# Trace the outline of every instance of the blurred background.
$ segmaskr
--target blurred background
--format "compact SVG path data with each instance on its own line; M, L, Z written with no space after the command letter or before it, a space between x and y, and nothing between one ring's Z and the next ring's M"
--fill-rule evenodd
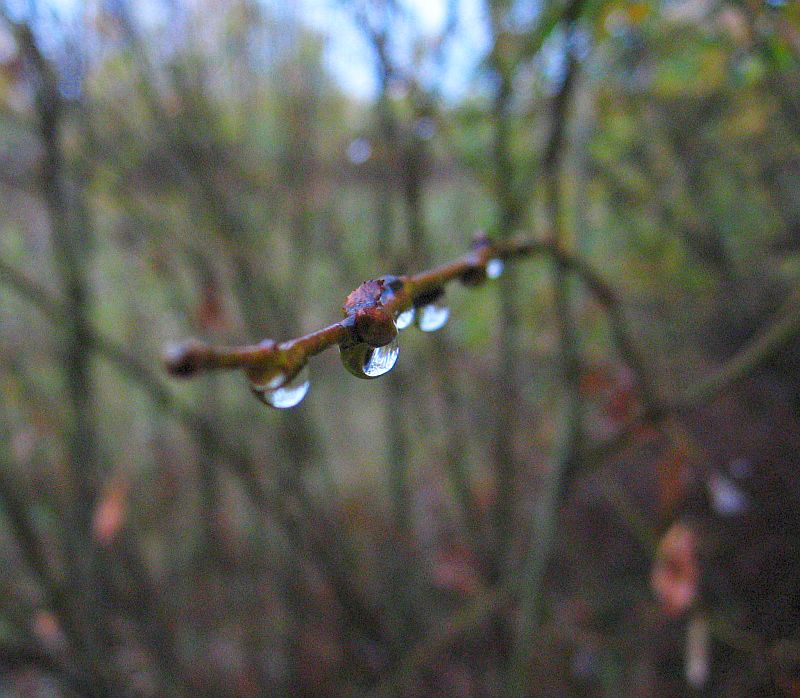
M0 694L12 696L375 696L799 696L800 688L800 6L791 0L298 0L4 1L0 20ZM258 403L239 373L207 374L187 382L169 378L160 363L165 345L192 337L222 345L291 338L338 320L345 296L366 278L425 269L464 254L479 229L498 240L521 233L564 249L508 263L503 275L476 288L448 287L449 323L437 333L403 331L398 366L380 381L358 381L343 370L335 349L312 359L310 394L297 409L277 411Z

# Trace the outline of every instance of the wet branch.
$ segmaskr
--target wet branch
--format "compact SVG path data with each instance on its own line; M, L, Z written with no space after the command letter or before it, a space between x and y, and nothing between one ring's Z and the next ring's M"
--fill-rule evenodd
M263 380L283 373L288 379L297 374L310 358L333 346L357 342L373 347L385 346L394 339L393 318L409 308L427 305L441 296L448 283L458 280L468 287L478 285L486 279L486 265L493 259L505 260L549 254L572 266L572 257L551 243L526 239L513 239L501 242L492 242L480 235L474 242L472 251L456 260L417 274L381 277L364 283L349 295L344 305L345 319L303 336L278 343L269 338L256 345L228 347L218 347L192 341L169 348L165 356L165 365L168 372L177 377L192 377L204 371L224 369L242 369L253 379Z

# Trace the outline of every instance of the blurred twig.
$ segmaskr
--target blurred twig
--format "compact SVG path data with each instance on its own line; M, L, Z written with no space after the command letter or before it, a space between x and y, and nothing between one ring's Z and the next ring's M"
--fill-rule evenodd
M69 490L67 522L64 532L67 549L66 563L70 570L72 593L84 608L81 625L82 651L91 667L91 675L99 690L108 690L111 679L100 650L104 634L103 624L98 611L98 577L89 533L99 479L99 460L92 366L93 353L89 328L91 293L88 276L91 257L90 232L79 225L77 209L84 205L79 193L70 201L66 187L67 167L61 141L61 133L65 111L57 74L43 55L32 30L27 24L15 22L6 17L20 49L33 74L35 114L44 151L40 172L40 189L49 217L53 264L63 293L63 303L70 322L62 323L60 349L66 396L70 409L65 438L69 459Z
M516 276L512 269L500 278L499 290L500 312L498 318L498 350L497 375L501 377L492 387L495 407L492 440L492 458L496 481L497 500L494 509L494 524L496 536L493 576L495 580L501 576L510 547L514 523L515 486L517 467L513 446L516 433L518 396L515 375L518 364L517 336L519 321L516 300ZM491 155L492 168L494 172L494 195L497 202L497 227L499 236L503 239L510 237L519 223L520 207L514 184L514 166L512 158L512 106L514 71L516 66L507 54L508 43L499 32L498 19L492 13L495 39L489 62L497 77L498 83L492 106L495 127Z
M544 591L547 568L553 555L560 511L569 483L578 469L583 436L583 407L580 386L580 361L576 318L571 305L568 267L556 257L553 261L553 284L559 336L560 363L566 392L566 407L558 439L559 443L543 489L535 506L527 554L523 560L518 614L504 692L509 698L524 694L528 679L531 655L536 642L544 605ZM563 148L568 119L567 113L576 82L578 62L568 49L567 67L563 81L553 100L550 132L542 161L542 176L547 195L546 204L553 244L563 250L566 234L563 223L562 194L560 183Z
M0 642L0 670L4 672L35 668L56 678L61 684L65 690L72 692L76 695L93 695L93 687L82 678L77 676L68 668L48 653L32 644L28 644L9 642Z
M724 389L747 376L770 359L783 347L800 333L800 292L794 292L777 312L774 320L748 343L732 358L716 371L687 390L685 394L670 404L670 409L679 412L688 411L706 403Z
M58 619L68 641L73 647L78 657L87 657L86 630L81 619L80 606L72 596L65 582L54 573L52 561L31 518L25 501L20 495L20 487L11 481L8 475L9 464L4 457L0 466L0 501L6 519L16 542L26 563L35 576L44 593L47 603ZM82 670L91 676L90 666L84 666ZM2 434L4 441L7 435Z
M219 426L205 415L188 407L175 397L162 382L158 371L137 355L96 330L89 328L94 350L147 393L156 405L167 413L172 414L201 441L212 440L217 444L223 462L243 484L245 492L256 510L272 519L291 542L296 551L301 551L306 544L315 552L315 561L325 573L351 623L371 637L381 637L381 624L372 610L362 599L342 570L330 557L330 552L321 542L321 533L312 531L307 542L301 537L298 522L300 518L295 502L277 494L273 489L266 487L248 455L240 446L227 439ZM60 325L70 321L62 302L0 258L0 280L33 303L47 317Z

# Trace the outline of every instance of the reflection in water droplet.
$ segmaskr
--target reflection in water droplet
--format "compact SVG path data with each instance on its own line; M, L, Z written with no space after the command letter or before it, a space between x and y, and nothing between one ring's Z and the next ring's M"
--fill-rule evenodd
M412 307L398 314L395 319L395 323L398 330L402 330L408 328L412 323L414 319L415 313L415 309Z
M417 312L417 325L421 331L432 332L441 329L447 322L450 312L449 308L436 303L432 303L419 308Z
M365 343L344 344L340 346L340 358L345 368L354 376L364 379L376 378L389 372L396 364L399 353L399 343L396 336L393 341L382 347L374 348Z
M366 376L370 378L378 377L387 373L393 368L397 361L399 355L400 349L398 338L396 337L388 344L381 347L374 348L364 363L363 367L363 371Z
M252 390L258 399L272 407L280 409L292 408L300 403L308 392L310 385L308 366L306 364L296 376L287 382L281 373L262 385L252 383Z
M500 277L504 270L504 261L498 258L493 258L487 262L486 267L486 276L490 279L496 279Z

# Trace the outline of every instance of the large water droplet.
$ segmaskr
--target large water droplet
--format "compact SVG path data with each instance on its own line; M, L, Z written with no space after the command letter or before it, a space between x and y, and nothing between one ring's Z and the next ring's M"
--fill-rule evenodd
M420 307L417 312L417 325L421 331L432 332L441 329L447 322L449 317L450 311L448 307L434 303Z
M496 279L500 277L504 270L504 263L502 259L498 258L493 258L488 261L486 265L486 276L490 279Z
M395 321L396 326L398 330L402 330L408 328L412 323L414 319L415 315L415 310L413 307L401 312L396 316Z
M388 344L380 347L374 348L364 364L363 368L364 374L370 378L377 377L386 374L393 368L397 361L399 355L400 349L398 338L396 337Z
M365 343L358 343L346 345L340 345L340 357L345 368L354 376L365 379L376 378L389 372L396 364L399 353L399 343L396 336L393 341L384 346L375 348Z
M259 400L272 407L280 409L285 409L294 407L302 401L308 392L310 385L308 366L306 365L288 382L283 374L273 377L263 384L252 383L251 387L253 392Z

